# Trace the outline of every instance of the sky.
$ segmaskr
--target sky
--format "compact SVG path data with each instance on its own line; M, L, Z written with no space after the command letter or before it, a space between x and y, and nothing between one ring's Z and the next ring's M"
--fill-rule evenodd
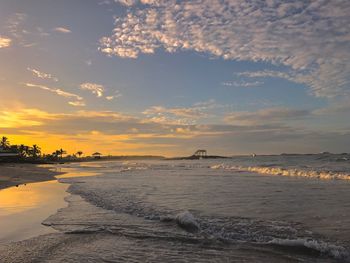
M207 149L209 154L223 155L333 152L350 152L350 2L346 0L265 0L59 0L0 0L0 134L8 137L13 144L39 144L45 154L61 148L71 153L82 150L87 155L99 150L102 154L131 155L147 154L169 156L190 155L198 149Z

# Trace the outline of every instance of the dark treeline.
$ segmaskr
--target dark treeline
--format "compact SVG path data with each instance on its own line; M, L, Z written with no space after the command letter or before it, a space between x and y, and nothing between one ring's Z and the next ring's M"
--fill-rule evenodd
M82 158L83 152L79 151L71 155L67 155L66 156L67 152L61 148L57 150L50 154L42 154L41 147L36 144L30 146L22 144L18 145L11 144L8 138L2 135L0 142L0 159L16 161L30 161L28 162L36 161L40 162L51 161L56 161L72 159L77 159Z
M91 156L85 156L82 151L78 151L72 154L68 154L66 151L61 148L57 150L50 154L42 154L41 147L36 144L30 146L22 144L18 145L12 145L7 137L2 136L0 143L0 162L18 162L41 163L66 162L80 162L85 161L108 160L129 160L152 159L165 159L161 156L143 155L145 156L110 156L112 155L104 156L98 152L93 153Z

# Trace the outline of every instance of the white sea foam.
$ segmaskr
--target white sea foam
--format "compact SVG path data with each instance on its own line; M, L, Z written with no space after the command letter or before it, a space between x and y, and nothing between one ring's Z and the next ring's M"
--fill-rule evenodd
M297 239L280 239L276 238L268 242L268 244L272 244L285 246L296 247L305 247L319 252L319 253L333 257L337 259L349 259L349 254L344 247L336 245L321 241L319 241L312 239L305 239L301 238Z
M178 214L175 219L178 225L183 228L191 232L197 232L200 228L199 224L191 213L187 211L184 212L179 214Z
M326 179L331 180L329 179L342 180L350 180L350 174L330 171L323 171L307 170L290 168L274 167L252 166L246 166L248 167L240 166L234 166L222 164L217 164L212 166L209 168L216 169L220 169L231 170L242 171L257 172L255 173L274 175L287 176L306 177L311 178Z

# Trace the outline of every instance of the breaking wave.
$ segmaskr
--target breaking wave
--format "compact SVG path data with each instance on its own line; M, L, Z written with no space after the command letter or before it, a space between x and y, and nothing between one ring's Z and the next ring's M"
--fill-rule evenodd
M349 262L349 252L347 243L332 237L328 238L305 229L303 225L294 220L282 221L281 217L257 217L251 214L242 212L235 202L235 198L240 198L239 186L233 189L244 177L223 176L219 178L215 175L222 173L210 169L220 169L231 170L235 173L245 171L286 176L295 176L312 178L350 180L350 174L331 172L315 172L305 165L297 169L281 168L281 164L277 162L269 162L270 166L242 166L226 163L217 164L203 161L202 163L154 163L148 164L127 162L118 165L113 163L113 169L106 168L108 172L97 177L71 178L60 179L60 182L71 184L68 190L74 198L69 200L70 208L63 210L46 223L56 229L68 234L104 234L137 238L141 240L150 239L160 245L166 241L182 244L198 243L220 248L241 245L268 251L289 252L286 254L310 258L332 258L345 262ZM270 178L261 176L257 179L263 180ZM216 184L216 180L221 180L220 184ZM239 208L233 213L234 208ZM223 188L219 190L218 185Z
M212 169L220 169L240 171L246 171L253 172L261 174L267 174L271 175L288 176L300 177L313 178L331 180L350 180L350 174L330 171L325 171L305 170L301 169L276 167L252 166L246 166L248 167L240 166L233 166L222 164L217 164L210 167Z
M292 247L296 248L300 247L301 248L305 248L319 253L322 255L324 255L332 257L336 259L349 259L349 254L345 249L344 247L339 246L325 242L312 239L305 239L301 238L297 239L280 239L276 238L272 240L267 243L270 244L281 246Z

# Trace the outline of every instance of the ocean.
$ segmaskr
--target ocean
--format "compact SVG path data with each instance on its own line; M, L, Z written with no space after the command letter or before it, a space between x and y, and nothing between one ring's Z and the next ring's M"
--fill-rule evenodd
M223 159L139 161L105 161L86 163L76 163L59 165L53 168L68 172L59 178L60 183L69 185L66 205L43 221L43 225L58 231L0 247L0 262L273 262L350 262L350 155L319 154L315 155L246 156Z

